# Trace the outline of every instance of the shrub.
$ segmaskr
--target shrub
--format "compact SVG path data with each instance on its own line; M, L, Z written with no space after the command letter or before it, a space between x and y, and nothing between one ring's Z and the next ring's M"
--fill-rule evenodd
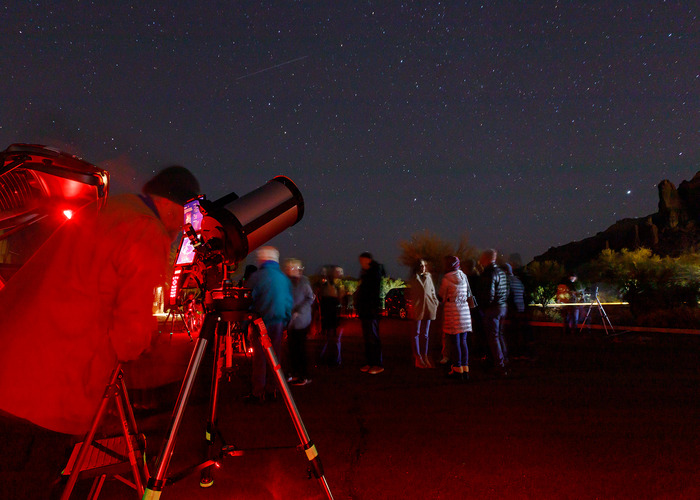
M525 267L524 272L523 279L528 295L527 299L528 303L538 304L545 306L554 301L556 294L557 284L565 277L566 271L562 265L553 261L533 261Z
M590 264L590 272L599 276L601 280L617 286L622 297L630 303L630 309L636 318L661 310L668 310L682 307L697 308L700 295L700 254L688 254L677 258L656 256L648 249L643 248L632 251L624 249L620 252L605 249L597 259Z

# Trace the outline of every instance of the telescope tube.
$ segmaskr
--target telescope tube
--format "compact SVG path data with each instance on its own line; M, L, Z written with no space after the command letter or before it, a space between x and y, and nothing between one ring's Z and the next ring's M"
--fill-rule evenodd
M202 235L218 233L222 240L222 252L225 260L230 263L240 262L251 252L303 218L304 208L304 200L297 186L286 176L277 176L255 190L230 202L230 195L222 198L205 207L206 213L202 221Z

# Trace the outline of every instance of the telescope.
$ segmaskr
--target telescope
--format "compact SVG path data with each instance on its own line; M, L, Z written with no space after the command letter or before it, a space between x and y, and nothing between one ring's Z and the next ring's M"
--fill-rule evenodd
M286 176L277 176L253 191L241 197L231 193L215 201L209 201L202 195L184 204L185 218L185 229L176 260L170 291L169 303L172 307L177 304L181 288L188 283L189 276L206 293L218 288L227 277L227 266L236 266L254 250L301 220L304 213L304 200L297 186Z
M236 287L229 278L229 267L236 266L251 252L301 220L304 212L303 197L294 183L287 177L277 176L255 190L241 197L233 193L212 202L201 196L187 202L184 207L185 219L184 234L178 250L170 293L170 305L177 305L181 288L192 280L204 294L204 319L178 397L162 449L141 500L157 500L165 486L175 480L166 476L179 427L201 363L209 343L213 343L214 360L205 436L206 456L205 461L192 469L201 471L200 486L209 487L214 483L213 472L224 455L236 456L236 449L226 444L217 449L214 445L220 436L217 426L217 404L222 366L221 348L222 338L234 331L241 333L250 326L258 330L262 347L276 379L309 465L309 472L315 476L329 499L333 498L323 472L323 468L315 446L308 435L290 391L263 321L252 310L252 290Z

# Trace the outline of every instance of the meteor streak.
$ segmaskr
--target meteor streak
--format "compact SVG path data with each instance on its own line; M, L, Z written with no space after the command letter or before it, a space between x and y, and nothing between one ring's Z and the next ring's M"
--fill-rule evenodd
M257 71L240 77L236 79L237 81L243 79L262 73L283 66L302 60L309 56L304 56L302 57L296 58L276 65L266 68Z

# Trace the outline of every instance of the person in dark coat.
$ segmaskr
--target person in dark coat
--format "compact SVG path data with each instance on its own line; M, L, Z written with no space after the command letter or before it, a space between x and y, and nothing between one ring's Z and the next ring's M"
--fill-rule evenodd
M342 361L341 348L342 330L340 322L341 305L346 296L341 279L343 270L332 265L329 269L325 269L317 293L320 307L321 323L321 330L324 341L320 356L322 362L330 367L339 367Z
M483 269L480 277L477 301L482 311L484 328L493 358L494 367L499 375L504 376L509 375L506 367L508 360L507 347L503 336L502 325L507 309L508 285L507 277L504 271L496 265L497 252L492 248L481 253L480 264Z
M361 322L364 341L365 345L366 363L360 370L372 374L377 374L383 372L382 348L379 329L379 322L382 310L381 289L381 282L385 274L383 266L374 260L370 252L364 252L359 257L361 268L360 284L357 291L357 309Z
M532 333L527 316L524 296L525 292L525 288L521 280L513 273L512 266L506 262L503 267L507 277L509 286L509 292L507 304L507 312L506 317L508 321L508 325L506 329L506 338L511 354L516 358L528 359L532 357Z

